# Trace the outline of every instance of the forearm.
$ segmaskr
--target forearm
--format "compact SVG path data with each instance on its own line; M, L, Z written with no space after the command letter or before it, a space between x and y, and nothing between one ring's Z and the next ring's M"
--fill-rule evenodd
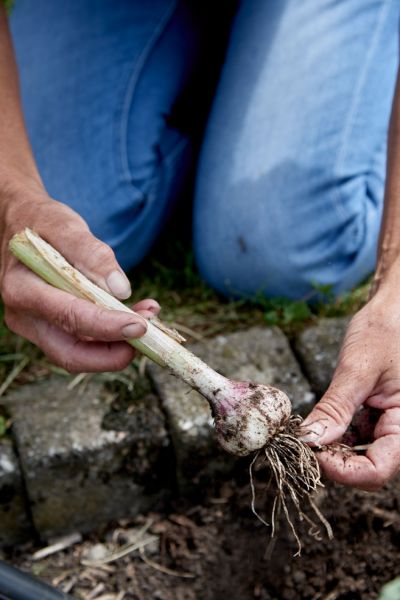
M22 112L16 63L5 9L0 1L0 127L0 191L12 188L20 182L25 185L31 184L41 186L41 180L34 159L26 131Z
M387 170L384 207L379 243L377 267L374 279L373 293L380 289L389 285L400 283L400 71L399 71L393 105L388 137Z

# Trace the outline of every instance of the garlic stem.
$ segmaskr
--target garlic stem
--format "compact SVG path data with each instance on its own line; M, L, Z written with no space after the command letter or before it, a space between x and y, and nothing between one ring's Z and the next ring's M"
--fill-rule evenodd
M24 264L50 284L75 296L92 302L97 305L107 309L136 313L110 294L95 284L66 261L64 257L48 243L27 227L23 232L16 234L10 242L10 251ZM149 320L146 333L140 338L128 340L130 344L160 366L167 367L176 375L181 378L192 387L199 390L202 394L207 396L222 386L226 386L228 380L208 367L204 362L176 341L173 336L166 332L168 328L161 329Z
M163 326L149 320L146 333L140 338L128 340L130 344L153 361L161 366L170 368L171 372L183 380L207 399L212 409L219 442L228 451L234 454L243 456L264 446L272 436L290 416L291 408L290 401L284 393L269 386L247 382L231 381L215 371L178 342L175 334ZM50 284L79 298L85 299L107 309L134 312L107 292L92 282L66 261L61 254L34 232L27 228L22 232L15 235L10 242L10 251L24 264Z

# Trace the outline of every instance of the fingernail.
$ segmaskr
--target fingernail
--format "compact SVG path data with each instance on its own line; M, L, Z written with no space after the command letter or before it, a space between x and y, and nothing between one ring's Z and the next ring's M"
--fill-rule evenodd
M314 421L316 422L311 422L307 424L302 424L301 428L305 434L300 436L300 439L304 442L308 443L313 441L314 443L318 442L326 430L326 426L320 421Z
M134 323L127 325L126 326L122 328L122 335L127 339L140 337L146 333L147 328L144 322L142 323Z
M127 299L131 294L131 288L130 283L127 277L121 271L115 270L107 277L106 282L108 287L112 294L121 299Z

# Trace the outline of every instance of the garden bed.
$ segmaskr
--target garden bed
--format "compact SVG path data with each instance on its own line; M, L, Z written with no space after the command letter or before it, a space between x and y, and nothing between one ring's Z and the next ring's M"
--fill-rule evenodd
M132 521L123 521L88 536L68 549L41 560L33 561L32 555L36 548L31 544L8 552L6 558L27 571L33 572L79 599L126 600L217 600L228 597L232 600L259 598L263 600L376 600L382 585L399 575L398 559L400 550L400 478L376 493L367 493L328 484L319 500L321 508L333 527L335 537L331 542L324 537L320 541L309 535L307 524L300 524L299 530L303 546L301 556L293 558L297 545L283 523L273 548L270 544L269 532L251 513L248 486L242 473L242 482L227 480L216 490L208 490L184 505L178 500L164 513L155 513L141 516ZM150 540L148 544L124 557L104 565L88 566L81 562L125 546L143 525L151 524L143 539Z

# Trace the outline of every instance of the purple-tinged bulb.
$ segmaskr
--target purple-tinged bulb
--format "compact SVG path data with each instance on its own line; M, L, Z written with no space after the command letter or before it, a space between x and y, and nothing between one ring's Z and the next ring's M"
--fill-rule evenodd
M217 438L222 447L230 453L239 456L245 456L266 446L270 440L289 419L291 412L291 403L286 394L278 389L267 385L232 381L229 387L224 386L222 390L216 390L212 402Z

